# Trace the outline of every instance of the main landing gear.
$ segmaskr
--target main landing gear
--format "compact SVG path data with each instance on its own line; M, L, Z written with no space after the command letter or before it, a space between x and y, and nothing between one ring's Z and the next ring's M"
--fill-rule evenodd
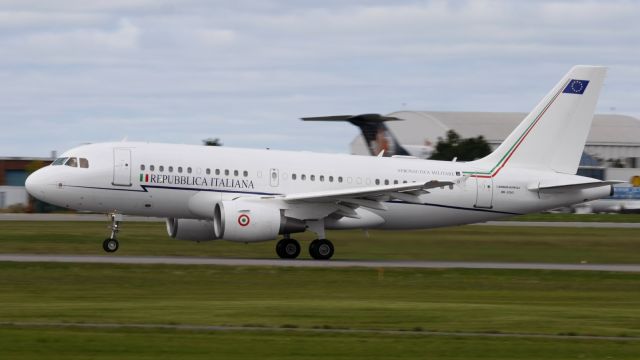
M334 252L334 247L331 241L324 239L317 239L312 241L309 247L309 253L311 257L317 260L328 260L333 256Z
M329 260L334 254L334 247L331 241L327 240L325 237L324 220L317 220L315 221L307 221L307 228L318 235L318 239L312 241L309 247L309 253L312 258L318 260ZM289 237L289 234L285 234L285 237L276 244L276 252L281 259L295 259L300 253L300 246L299 242Z
M298 241L285 236L285 238L279 241L276 246L276 252L280 258L285 259L295 259L299 255L301 251L301 247Z
M334 255L334 247L331 241L324 239L317 239L312 241L309 247L309 253L312 258L318 260L328 260ZM279 257L283 259L294 259L298 257L301 251L301 246L297 240L286 237L279 241L276 246L276 252Z
M111 229L111 233L109 238L105 239L103 243L103 248L105 252L111 253L117 251L119 247L119 243L116 238L116 236L119 231L120 222L122 221L122 215L120 214L113 213L108 215L111 220L111 224L109 228Z

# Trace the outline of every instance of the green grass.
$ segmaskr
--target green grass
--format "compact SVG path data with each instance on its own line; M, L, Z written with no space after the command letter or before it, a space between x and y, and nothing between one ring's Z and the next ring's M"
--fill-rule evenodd
M486 270L436 270L390 269L313 269L256 267L167 266L75 264L28 264L0 263L0 322L32 322L178 324L313 328L409 330L419 328L424 330L493 333L577 334L609 336L640 336L640 276L624 273Z
M498 227L494 226L463 226L419 231L370 231L368 238L363 231L332 231L327 234L336 246L335 259L395 259L418 260L479 261L590 263L640 263L640 229L588 228ZM0 225L0 253L35 253L104 254L100 244L107 234L107 222L24 222L2 221ZM118 255L163 255L252 258L273 258L275 242L245 244L220 241L197 243L170 239L167 235L163 223L142 223L126 222L119 236L121 246ZM309 258L306 248L313 237L309 232L296 236L304 247L301 258Z
M566 340L409 336L346 334L275 333L251 332L198 332L142 330L129 331L79 329L19 329L5 328L0 330L0 355L6 359L117 359L121 360L132 359L321 359L435 359L460 360L477 359L506 360L573 359L590 360L613 359L636 359L640 350L640 342L626 342Z
M569 213L565 214L561 213L538 213L536 214L530 214L517 216L505 219L509 221L532 221L555 222L601 222L624 223L640 223L640 214L575 214Z

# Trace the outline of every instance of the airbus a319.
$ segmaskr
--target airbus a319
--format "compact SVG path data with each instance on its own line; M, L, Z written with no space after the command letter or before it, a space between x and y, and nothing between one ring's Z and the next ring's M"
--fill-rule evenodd
M104 251L115 252L119 246L117 235L122 214L166 218L167 231L171 238L200 241L220 239L241 242L257 242L277 239L276 252L280 258L297 258L302 247L291 235L306 231L314 232L317 239L311 242L308 251L313 259L326 260L334 255L334 245L326 237L326 229L420 229L473 223L546 210L609 196L616 181L602 181L575 175L606 72L606 68L595 66L576 66L570 70L496 150L487 157L472 162L435 161L401 157L380 157L133 142L119 142L84 145L67 151L50 165L33 173L26 181L27 191L36 198L66 208L112 214L112 233L103 243Z

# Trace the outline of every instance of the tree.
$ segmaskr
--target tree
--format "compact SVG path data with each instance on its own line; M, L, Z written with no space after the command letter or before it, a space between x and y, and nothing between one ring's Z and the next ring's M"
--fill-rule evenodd
M222 146L221 140L218 138L208 138L203 140L203 145L208 146Z
M449 130L446 135L446 140L440 137L439 137L434 151L430 158L436 160L443 160L450 161L456 158L461 161L471 161L485 156L491 153L491 148L482 135L474 138L461 138L460 135L453 130Z

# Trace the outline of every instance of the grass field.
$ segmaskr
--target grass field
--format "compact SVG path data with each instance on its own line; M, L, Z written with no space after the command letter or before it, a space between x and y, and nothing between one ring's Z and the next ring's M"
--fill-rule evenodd
M0 328L0 355L7 359L116 359L120 360L133 359L331 359L407 359L462 360L477 359L500 360L561 360L574 359L587 360L620 359L636 360L640 351L638 342L605 341L496 338L442 337L343 334L275 333L253 332L195 332L146 330L124 331L120 330L64 329L14 329Z
M351 359L638 359L640 346L640 276L630 273L491 270L349 269L80 264L38 264L0 263L0 359L211 359ZM399 232L370 231L368 237L361 231L329 232L336 246L336 259L413 259L436 260L588 263L640 263L640 237L637 229L557 228L466 226L453 228ZM98 222L4 222L0 222L0 253L32 253L103 254L101 247L107 224ZM221 241L194 243L168 239L162 223L129 223L124 224L119 255L169 255L254 258L274 258L274 242L245 245ZM229 327L231 331L183 330L152 327L158 325L217 325ZM148 324L153 328L129 328L67 327L63 324ZM623 339L578 339L576 335L615 336ZM309 233L298 237L305 247L312 238ZM398 333L365 333L361 330L394 331ZM513 335L517 337L486 337L491 334ZM549 336L538 339L530 334ZM56 324L53 328L37 324Z
M345 358L349 357L462 359L475 358L500 359L594 359L611 358L637 359L640 349L640 301L640 278L635 274L589 272L441 270L369 269L312 269L241 267L104 265L76 264L22 264L0 263L0 323L88 323L217 325L265 328L261 331L179 331L167 329L21 328L8 325L0 326L0 358L66 358L202 358L213 356L224 358ZM585 340L567 338L494 338L463 336L394 335L332 332L331 329L363 329L518 334L624 336L629 341ZM315 328L330 329L324 333L308 332Z
M543 262L576 263L640 263L640 233L639 229L590 228L495 227L491 226L463 226L457 227L417 231L370 231L368 237L363 231L334 231L327 234L336 246L335 259L386 259L472 261ZM100 244L107 233L106 222L34 222L2 221L0 225L0 253L39 253L104 254ZM119 236L121 243L118 255L162 255L261 258L273 258L275 242L243 244L220 241L198 243L174 240L167 236L163 223L144 223L126 222ZM307 233L297 236L304 248L312 239L312 234ZM307 258L308 254L305 248L300 257Z

